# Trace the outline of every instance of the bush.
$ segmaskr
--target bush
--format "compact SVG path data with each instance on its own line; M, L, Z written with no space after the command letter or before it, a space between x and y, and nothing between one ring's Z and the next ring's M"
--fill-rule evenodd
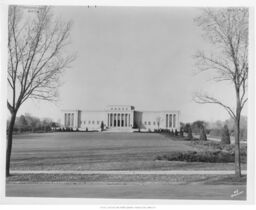
M184 135L182 128L180 131L180 136L183 137Z
M193 151L190 151L186 152L176 152L168 154L163 155L159 155L154 159L156 160L160 160L177 161L196 162L200 162L219 163L225 163L234 162L234 153L232 153L225 151L207 151L201 152Z
M203 126L202 126L200 130L200 136L199 140L203 141L207 141L207 138L205 130Z
M230 136L228 128L227 124L226 126L225 124L222 130L221 142L224 144L230 144Z
M192 130L190 124L187 124L187 128L188 134L186 140L193 140Z

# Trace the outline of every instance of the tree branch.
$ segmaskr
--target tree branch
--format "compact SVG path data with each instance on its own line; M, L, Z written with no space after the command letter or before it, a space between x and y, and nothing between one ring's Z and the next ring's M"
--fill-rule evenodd
M200 94L196 94L193 99L196 103L203 104L217 104L223 107L234 120L236 117L236 116L232 109L228 106L224 104L219 100L213 97L209 96L205 94L204 95Z

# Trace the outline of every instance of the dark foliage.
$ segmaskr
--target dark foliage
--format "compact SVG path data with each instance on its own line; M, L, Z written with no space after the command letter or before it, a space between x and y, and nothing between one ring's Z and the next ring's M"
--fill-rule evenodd
M225 124L222 130L221 142L224 144L230 144L230 136L228 128L227 124L226 126Z

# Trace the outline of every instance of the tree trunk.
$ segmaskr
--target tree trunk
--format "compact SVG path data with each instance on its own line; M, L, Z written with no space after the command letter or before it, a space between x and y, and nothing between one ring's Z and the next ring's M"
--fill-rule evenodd
M237 177L241 177L241 171L240 154L240 123L241 105L240 98L239 89L236 89L236 100L237 104L236 109L235 126L235 174Z
M240 116L237 116L235 120L235 174L237 177L241 177L241 172L240 155Z
M13 131L15 123L16 117L16 112L14 112L11 114L11 118L8 130L7 138L7 142L6 159L6 177L10 176L10 163L12 147Z

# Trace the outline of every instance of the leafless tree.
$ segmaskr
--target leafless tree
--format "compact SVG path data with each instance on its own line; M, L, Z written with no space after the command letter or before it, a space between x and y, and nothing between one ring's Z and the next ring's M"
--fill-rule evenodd
M158 128L159 131L160 121L161 123L161 117L159 115L156 119L157 124Z
M10 122L8 127L7 140L6 165L6 176L10 176L10 159L11 155L13 130L17 113L22 104L29 98L48 100L54 100L57 98L56 91L59 84L59 78L64 69L74 60L75 56L73 55L65 55L63 49L68 43L68 39L70 35L71 26L71 22L64 22L56 19L53 15L50 7L41 7L31 9L29 14L25 8L17 6L10 6L8 16L8 79L8 93L7 106L10 112L11 116Z
M214 46L214 55L207 55L206 53L200 52L196 55L197 62L200 72L211 71L215 72L215 77L213 79L217 82L227 81L231 82L234 87L236 98L236 102L235 109L225 104L219 99L206 94L196 94L194 99L197 103L204 104L217 104L223 107L233 119L235 123L235 172L236 176L241 176L240 153L240 122L241 112L248 99L247 94L248 68L248 25L249 13L247 8L225 8L221 9L204 9L202 15L195 20L203 30L206 36Z

